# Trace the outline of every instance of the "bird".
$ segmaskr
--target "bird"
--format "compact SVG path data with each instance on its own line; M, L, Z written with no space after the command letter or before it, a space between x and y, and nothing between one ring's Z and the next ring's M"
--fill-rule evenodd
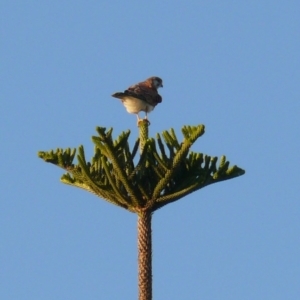
M163 82L161 78L154 76L149 78L142 82L132 85L127 89L123 92L117 92L111 95L121 100L126 109L128 113L136 114L138 122L142 120L139 116L140 111L145 111L145 118L148 122L148 115L154 108L157 104L162 102L162 97L158 93L157 89L160 87L163 87Z

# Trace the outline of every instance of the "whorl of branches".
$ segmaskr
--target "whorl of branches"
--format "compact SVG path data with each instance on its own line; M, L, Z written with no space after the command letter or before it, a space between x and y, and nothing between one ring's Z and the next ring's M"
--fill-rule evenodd
M108 129L101 127L96 128L98 136L93 136L92 140L95 145L94 154L89 163L86 159L83 146L79 146L77 153L77 164L73 163L77 149L58 149L47 152L41 151L37 155L44 160L60 167L68 172L60 178L63 183L84 189L116 205L124 208L132 212L138 213L143 210L149 210L154 211L160 208L210 184L243 175L245 171L235 165L230 167L226 157L222 156L217 167L217 157L210 156L190 151L191 147L199 137L204 134L204 125L192 126L186 126L182 127L183 141L179 142L173 129L157 134L156 139L145 136L142 132L148 132L148 121L139 123L140 137L135 143L131 151L128 141L130 131L123 132L114 140L112 136L113 129ZM140 157L136 158L137 151L140 147Z

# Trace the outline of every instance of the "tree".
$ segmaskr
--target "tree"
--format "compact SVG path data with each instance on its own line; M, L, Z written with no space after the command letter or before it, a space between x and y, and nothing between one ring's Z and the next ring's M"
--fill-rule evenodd
M83 145L79 147L77 156L78 164L73 164L76 149L62 149L52 150L48 152L40 151L37 155L45 161L57 165L68 172L60 178L63 183L84 189L114 204L138 215L138 228L139 300L152 300L152 240L151 221L152 215L156 210L206 186L217 182L237 177L244 174L244 170L236 166L229 167L229 163L224 155L220 159L219 165L217 168L217 157L213 157L199 153L191 152L190 148L197 139L204 134L204 125L192 126L183 126L182 131L184 138L180 144L174 130L163 131L161 135L157 134L156 139L148 137L149 122L145 119L138 122L139 136L131 152L128 141L130 131L122 132L117 139L113 140L112 135L113 129L107 130L103 127L97 127L98 136L93 136L92 140L95 145L95 150L91 162L86 161ZM140 153L139 159L135 159L138 149Z

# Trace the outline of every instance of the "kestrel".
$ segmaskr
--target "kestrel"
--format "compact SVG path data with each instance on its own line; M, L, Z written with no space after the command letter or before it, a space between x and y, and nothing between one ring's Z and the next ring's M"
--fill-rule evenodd
M140 111L144 111L146 114L145 119L147 119L147 114L151 112L157 104L162 102L162 97L158 93L157 89L162 86L163 88L162 79L158 77L151 77L146 80L142 82L133 85L123 92L118 92L113 94L112 96L121 100L125 107L128 113L137 114L138 123L140 121L139 114Z

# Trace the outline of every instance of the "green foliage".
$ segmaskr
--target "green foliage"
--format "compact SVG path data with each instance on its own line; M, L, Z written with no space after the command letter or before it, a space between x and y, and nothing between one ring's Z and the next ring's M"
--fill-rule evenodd
M152 138L148 139L148 122L141 121L139 125L140 131L140 137L136 142L131 152L128 141L130 131L122 132L115 141L112 137L112 129L107 130L103 127L97 127L98 136L93 136L92 140L95 145L94 155L90 163L86 161L83 145L79 147L77 156L78 164L73 164L76 151L69 148L65 150L61 149L48 152L39 151L38 156L44 160L60 167L68 171L60 178L63 183L84 189L114 204L136 213L146 209L154 211L210 184L243 175L245 171L236 166L229 167L229 163L223 155L217 167L217 158L190 151L190 148L197 139L204 134L204 125L182 127L183 141L179 142L173 129L157 134L156 139ZM140 155L138 159L135 158L140 147Z

